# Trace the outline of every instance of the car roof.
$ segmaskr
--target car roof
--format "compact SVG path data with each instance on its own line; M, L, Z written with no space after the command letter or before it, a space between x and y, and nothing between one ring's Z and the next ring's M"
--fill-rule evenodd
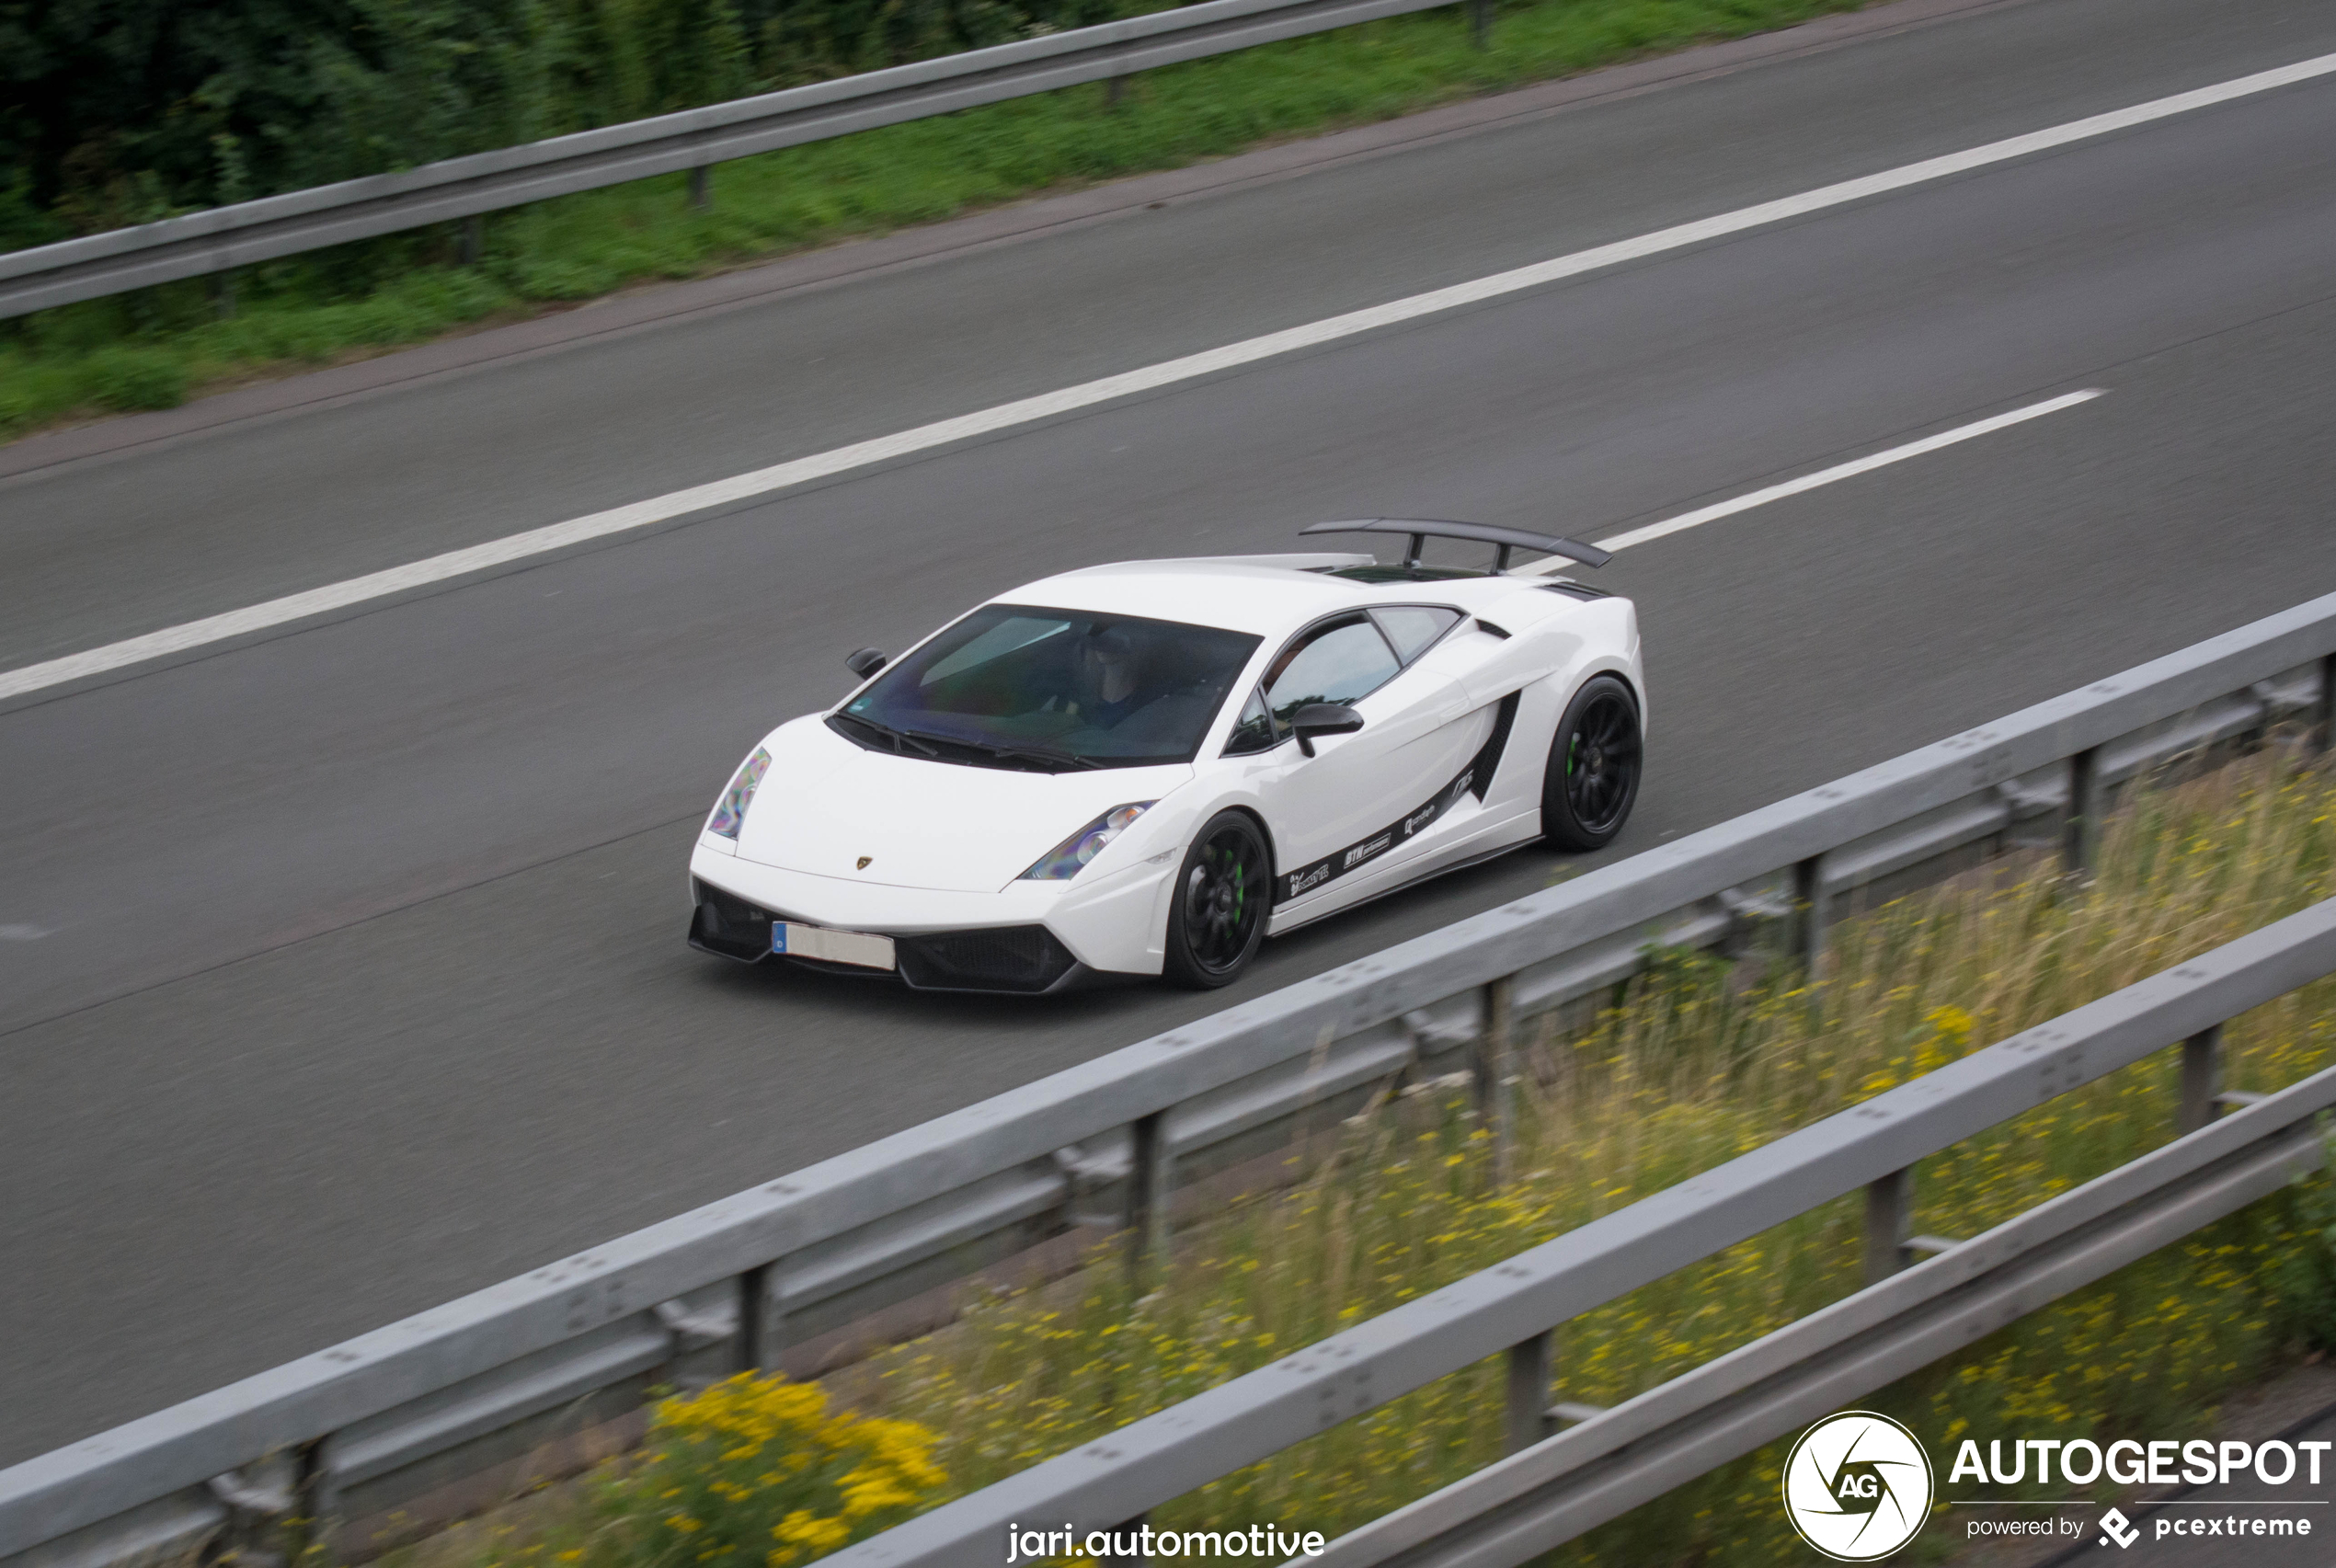
M1369 563L1369 555L1326 554L1307 555L1171 559L1111 563L1043 578L996 597L994 602L1110 612L1207 625L1271 636L1339 611L1386 603L1449 599L1443 583L1372 585L1323 574L1322 568Z

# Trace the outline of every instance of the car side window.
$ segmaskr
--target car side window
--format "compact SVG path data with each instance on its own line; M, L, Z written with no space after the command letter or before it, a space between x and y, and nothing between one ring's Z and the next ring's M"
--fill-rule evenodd
M1408 666L1460 619L1460 612L1449 608L1427 606L1399 606L1370 611L1403 665Z
M1288 734L1289 724L1297 710L1312 703L1351 704L1368 694L1399 672L1401 666L1387 640L1365 613L1315 628L1277 658L1265 681L1265 698L1277 737Z
M1222 754L1228 756L1250 755L1271 750L1279 741L1260 689L1253 688L1230 735Z

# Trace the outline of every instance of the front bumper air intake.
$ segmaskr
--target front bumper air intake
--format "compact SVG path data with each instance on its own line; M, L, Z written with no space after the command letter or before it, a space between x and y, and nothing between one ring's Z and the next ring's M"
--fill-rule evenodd
M696 900L688 934L692 947L743 962L758 962L771 954L773 916L717 887L693 880L693 887Z
M1030 993L1047 992L1066 981L1079 966L1075 956L1042 924L898 937L895 954L902 979L915 989Z
M899 978L916 990L1036 994L1059 989L1077 979L1082 967L1069 949L1042 924L925 934L895 938ZM773 914L711 885L697 881L688 942L694 948L741 962L758 962L771 955ZM798 967L866 977L878 972L792 957Z

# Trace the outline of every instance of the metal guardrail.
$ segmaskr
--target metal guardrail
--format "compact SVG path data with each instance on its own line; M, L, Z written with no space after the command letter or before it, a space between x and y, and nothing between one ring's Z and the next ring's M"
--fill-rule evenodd
M1200 4L352 180L216 208L155 223L0 255L0 318L378 235L673 172L700 171L730 159L1448 5L1455 0L1209 0ZM1480 30L1490 14L1483 0L1470 0Z
M959 1568L1003 1562L1012 1521L1066 1521L1080 1530L1112 1528L1491 1356L1509 1353L1512 1456L1334 1542L1320 1562L1342 1568L1504 1568L1525 1561L1901 1376L2277 1188L2324 1159L2316 1118L2336 1100L2336 1067L2249 1105L2237 1116L2193 1129L2172 1144L1971 1239L1907 1269L1907 1193L1914 1162L2181 1041L2193 1077L2209 1076L2225 1021L2336 970L2336 899L2331 899L1884 1093L1507 1260L824 1560L838 1568ZM1872 1283L1865 1290L1556 1435L1550 1402L1550 1335L1565 1322L1833 1199L1866 1190Z
M1816 1313L1667 1383L1338 1540L1316 1568L1486 1568L1521 1562L1899 1379L2278 1188L2326 1162L2322 1114L2336 1102L2336 1069L2330 1069Z
M0 1564L15 1568L93 1568L208 1535L253 1513L252 1486L307 1517L372 1516L640 1403L646 1385L698 1371L778 1365L795 1348L1053 1238L1124 1229L1148 1250L1162 1246L1177 1185L1275 1148L1402 1076L1468 1065L1490 1083L1508 1078L1507 1041L1517 1023L1634 973L1649 943L1714 944L1779 918L1804 955L1821 947L1826 915L1851 891L2038 830L2081 862L2110 785L2159 761L2299 713L2328 719L2336 615L2334 594L1160 1036L0 1472Z

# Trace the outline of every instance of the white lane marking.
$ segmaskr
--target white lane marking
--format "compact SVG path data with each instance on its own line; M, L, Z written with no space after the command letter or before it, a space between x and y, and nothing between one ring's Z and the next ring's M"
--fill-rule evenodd
M2336 71L2336 54L2330 54L1738 210L819 453L0 673L0 700L216 643L778 490L1545 285L1581 274L1678 249L2318 78Z
M2098 398L2106 389L2094 388L2072 393L1981 420L1638 528L1596 542L1600 549L1615 552L1930 452ZM1548 564L1552 571L1565 566L1562 558L1550 557Z

